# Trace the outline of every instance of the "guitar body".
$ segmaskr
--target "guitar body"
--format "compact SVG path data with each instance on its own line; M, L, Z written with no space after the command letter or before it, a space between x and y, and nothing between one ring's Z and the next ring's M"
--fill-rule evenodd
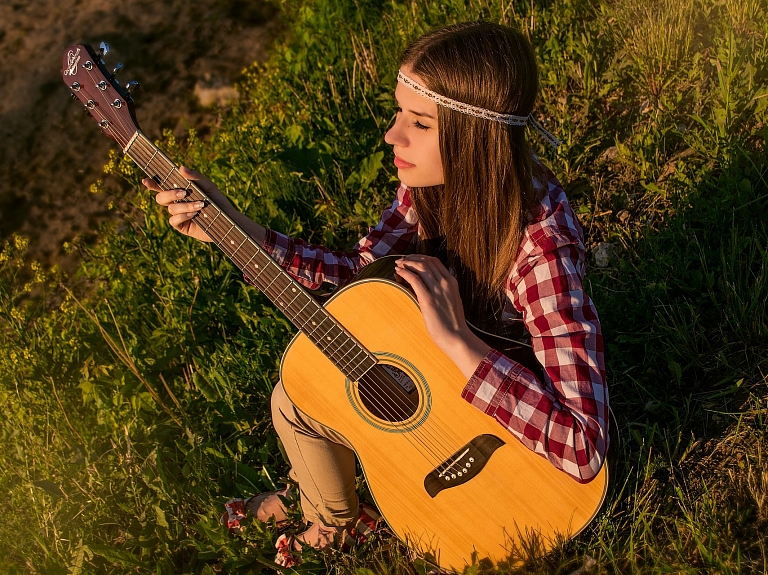
M391 421L368 407L357 382L350 382L303 333L297 335L286 350L280 370L284 389L291 400L303 413L342 434L355 449L376 503L392 530L411 548L440 567L462 572L467 565L484 560L496 565L515 562L550 549L560 540L567 540L583 529L599 510L608 486L605 466L593 481L581 485L538 455L534 454L491 418L465 401L460 394L467 381L455 365L432 341L427 333L416 301L405 289L391 281L371 279L356 282L338 291L324 307L384 364L394 365L408 375L418 394L418 407L403 421ZM453 461L472 440L484 435L498 437L504 444L492 451L483 469L460 486L455 479L439 479L447 485L433 496L429 494L424 481L441 461Z

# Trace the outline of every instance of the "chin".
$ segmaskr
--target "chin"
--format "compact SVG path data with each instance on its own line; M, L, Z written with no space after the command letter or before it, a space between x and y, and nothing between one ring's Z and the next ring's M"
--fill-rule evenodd
M443 179L421 177L414 175L407 174L407 170L398 170L398 177L400 182L410 188L428 187L440 185L444 183Z

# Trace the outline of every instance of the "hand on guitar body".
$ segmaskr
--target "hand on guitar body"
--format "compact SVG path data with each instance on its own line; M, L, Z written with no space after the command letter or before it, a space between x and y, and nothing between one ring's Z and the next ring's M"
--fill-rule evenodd
M465 320L458 283L438 258L414 253L396 261L396 273L413 289L421 309L427 331L437 346L451 358L467 379L471 377L479 364L491 348L470 330Z
M144 186L157 193L155 198L157 203L167 208L171 216L169 222L173 228L184 234L201 241L208 242L214 241L192 220L203 206L203 202L192 202L183 200L187 194L183 189L164 190L152 178L146 178L142 180ZM265 234L264 227L251 220L244 215L236 211L234 207L216 185L197 171L181 166L178 172L186 179L193 182L254 240L262 246Z

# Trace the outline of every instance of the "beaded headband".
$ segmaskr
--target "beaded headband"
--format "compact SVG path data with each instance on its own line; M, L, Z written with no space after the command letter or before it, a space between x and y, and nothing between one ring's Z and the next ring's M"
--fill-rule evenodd
M447 108L466 114L514 126L525 126L529 124L539 132L555 149L562 143L553 134L548 131L530 114L526 116L520 116L500 113L454 100L436 93L428 89L401 72L398 72L397 80L404 85L418 94Z

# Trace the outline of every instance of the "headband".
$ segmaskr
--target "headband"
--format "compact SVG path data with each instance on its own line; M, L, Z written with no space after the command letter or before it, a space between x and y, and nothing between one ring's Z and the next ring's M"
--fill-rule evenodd
M526 116L520 116L500 113L454 100L436 93L428 89L401 72L398 72L397 81L422 96L444 107L466 114L514 126L525 126L529 124L539 132L555 149L562 143L553 134L548 131L530 114Z

